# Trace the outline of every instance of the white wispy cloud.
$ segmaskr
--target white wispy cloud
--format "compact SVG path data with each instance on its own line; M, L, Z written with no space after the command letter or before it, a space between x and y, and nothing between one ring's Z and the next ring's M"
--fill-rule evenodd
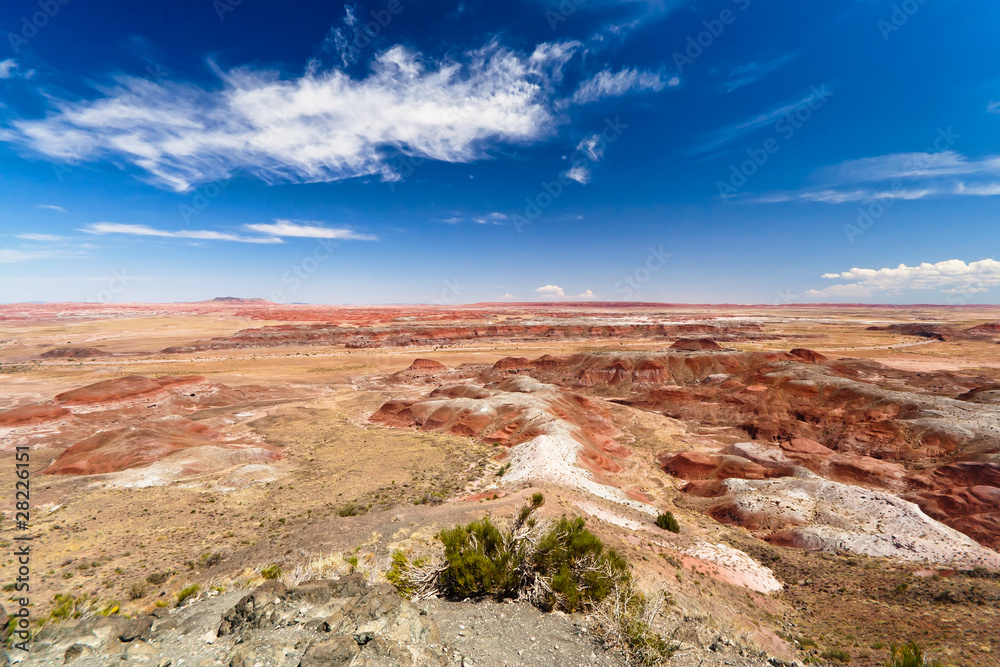
M756 61L728 68L724 73L727 78L721 85L721 89L728 93L761 80L769 74L794 59L796 53L789 53L769 61Z
M22 233L14 235L17 238L23 240L39 242L57 242L65 240L65 237L51 234L39 233Z
M0 79L6 79L14 76L18 67L17 61L14 59L7 59L0 62Z
M967 184L963 182L959 182L955 184L954 194L960 195L979 196L995 196L1000 195L1000 182L993 182L974 184Z
M100 222L87 225L79 230L89 234L99 235L118 234L148 237L154 237L199 240L212 240L267 244L282 243L281 238L271 237L251 237L209 230L164 230L138 224L126 224L106 222Z
M11 264L29 261L47 259L64 259L82 256L77 252L64 250L29 250L5 248L0 248L0 264Z
M605 143L599 134L592 134L581 140L577 146L577 150L581 151L592 161L596 162L602 159Z
M119 76L97 99L53 102L54 109L43 119L13 121L0 138L37 154L65 162L108 160L132 165L147 173L153 182L184 192L195 184L220 180L242 171L268 182L320 182L369 175L396 181L401 155L451 162L468 162L488 156L491 149L502 144L527 144L549 136L561 119L559 85L563 67L578 49L577 42L540 43L531 53L508 50L495 41L453 59L435 60L400 45L376 54L367 77L357 79L338 69L323 71L311 68L298 78L284 78L274 72L240 68L226 72L216 69L221 81L215 88ZM598 77L579 98L660 86L658 75L625 69L606 80Z
M485 225L499 225L509 218L507 214L499 212L491 212L484 215L474 215L470 216L456 215L442 219L439 221L448 224L459 224L468 222Z
M37 207L40 208L51 210L64 213L67 212L65 208L57 205L47 204L38 204Z
M834 204L880 200L915 200L937 196L1000 196L1000 156L988 156L972 159L951 150L899 153L852 160L818 170L812 178L824 185L787 192L769 193L750 199L758 204L791 201L808 201Z
M673 10L686 4L689 0L576 0L569 2L565 0L539 0L540 4L547 8L544 14L550 28L558 31L578 11L582 12L611 14L615 17L614 21L602 27L594 39L600 40L609 36L624 37L639 26L664 17Z
M486 224L497 225L502 224L504 220L508 219L509 215L499 212L492 212L484 216L478 216L471 218L472 222L479 224Z
M788 192L770 193L754 197L749 200L755 203L774 203L796 201L818 202L832 204L837 204L853 202L869 202L877 199L884 200L917 200L939 193L939 189L933 188L907 189L902 188L883 190L869 188L865 189L838 190L834 189L806 190L794 192Z
M788 102L774 108L720 128L709 133L694 146L685 152L689 155L700 155L715 150L755 131L763 127L777 123L787 116L807 107L814 107L824 102L832 93L827 86L823 85L818 88L811 89L809 93L799 99L792 102Z
M598 297L589 289L581 293L576 295L576 298L589 299L594 299Z
M987 173L1000 174L1000 156L990 156L973 161L951 149L939 152L920 152L898 153L852 160L830 167L821 169L815 174L818 180L834 183L856 183L905 179L932 178Z
M258 224L245 224L246 229L275 237L311 238L320 239L365 240L378 240L374 235L360 234L350 229L344 228L328 228L317 222L305 222L277 219L274 223Z
M916 266L900 265L894 268L871 269L867 268L854 268L844 272L823 274L822 279L845 281L820 290L810 290L806 294L817 297L867 297L882 293L899 293L905 290L935 290L947 293L981 293L1000 285L1000 262L992 259L986 259L967 263L963 260L953 259L934 263L922 263Z
M565 292L563 288L557 285L551 284L537 287L534 291L540 295L544 296L565 297Z
M679 85L680 81L676 76L667 76L661 72L644 71L633 68L625 68L617 72L613 72L607 69L601 71L593 77L581 83L569 101L578 104L586 104L610 97L620 97L633 92L658 92L669 86Z
M585 185L590 182L591 176L591 171L587 167L579 166L575 166L562 173L568 179L578 182L582 185Z

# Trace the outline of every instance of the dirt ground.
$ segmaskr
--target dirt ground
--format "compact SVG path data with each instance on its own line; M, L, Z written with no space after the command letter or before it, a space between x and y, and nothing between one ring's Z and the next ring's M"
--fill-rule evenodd
M318 346L222 350L168 356L158 350L249 328L293 322L221 311L194 314L125 312L119 317L0 319L0 410L51 400L58 393L111 378L195 374L229 386L260 385L294 392L306 387L309 395L263 405L237 403L185 414L191 420L231 419L252 413L240 423L285 456L259 477L235 484L223 470L160 486L121 489L102 476L41 475L41 471L68 445L52 433L31 454L32 603L37 618L47 615L56 594L80 596L135 612L154 608L190 584L229 586L256 578L261 567L277 563L286 574L322 558L356 559L373 572L385 566L393 549L431 550L437 530L490 513L505 518L529 491L522 484L494 497L463 497L496 483L503 448L456 435L374 425L367 418L400 390L361 388L366 377L403 370L417 357L434 359L453 369L465 364L490 364L507 355L535 357L598 350L661 350L668 341L627 339L464 341L447 346L357 349ZM688 448L706 433L654 413L608 403L622 442L636 452L621 475L621 486L640 490L656 506L673 510L682 526L680 537L656 528L648 517L622 512L623 517L643 525L637 530L601 520L579 495L545 484L547 515L589 515L588 525L619 548L635 566L645 587L667 590L675 603L663 621L667 631L708 641L705 627L738 635L776 655L827 662L831 650L846 651L853 665L881 665L890 643L914 639L947 665L1000 665L1000 579L987 573L925 576L875 559L777 548L675 503L680 484L655 466L655 453ZM746 308L720 314L754 319L766 337L725 343L736 350L777 350L803 346L833 357L868 358L898 369L973 374L1000 368L1000 347L988 340L931 340L867 328L876 325L933 320L959 329L1000 319L1000 309ZM749 554L772 570L785 589L770 596L734 586L682 566L679 555L693 540L724 542ZM461 622L480 645L468 652L473 664L491 664L475 657L503 651L499 621L461 617L439 602L443 630L462 643ZM0 430L1 507L0 544L9 554L18 529L13 525L15 455L11 432ZM114 356L63 360L39 358L43 351L65 345L96 347ZM646 318L710 319L718 308L637 312ZM0 563L5 608L17 598L13 588L17 564L10 555ZM508 664L562 664L549 639L544 653ZM574 664L605 664L597 652ZM526 630L531 619L514 619Z

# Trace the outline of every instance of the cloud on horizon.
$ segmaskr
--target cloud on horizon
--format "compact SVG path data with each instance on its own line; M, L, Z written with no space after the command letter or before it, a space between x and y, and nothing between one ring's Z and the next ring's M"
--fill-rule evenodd
M537 288L533 291L542 296L557 297L565 297L565 292L563 288L557 285L549 284Z
M954 259L933 263L922 263L917 266L900 265L894 268L871 269L867 268L854 268L844 272L823 274L822 279L847 281L819 290L809 290L806 294L813 297L856 297L861 298L874 296L879 293L897 294L905 290L935 290L947 293L967 294L988 292L992 287L1000 286L1000 261L988 259L967 263L962 260Z
M59 242L65 240L65 237L51 234L37 233L24 233L20 234L15 234L15 237L21 240L40 242Z

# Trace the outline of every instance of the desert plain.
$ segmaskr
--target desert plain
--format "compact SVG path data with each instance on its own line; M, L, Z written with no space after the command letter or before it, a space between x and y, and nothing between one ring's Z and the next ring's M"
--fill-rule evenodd
M627 558L641 588L666 594L668 602L656 623L678 647L677 664L734 664L744 652L762 651L781 663L881 665L890 644L914 640L943 665L1000 665L1000 308L923 306L706 306L606 303L548 303L357 307L272 304L261 300L220 298L209 302L166 304L16 304L0 306L1 541L9 554L22 530L15 524L15 451L30 451L33 616L40 622L67 598L106 612L138 615L176 603L179 592L197 583L201 595L254 586L269 568L289 584L360 570L372 581L383 580L394 551L416 557L434 551L438 531L488 514L502 521L535 491L545 493L544 515L584 517L588 527ZM15 605L17 564L11 555L1 565L5 609ZM677 517L679 533L661 529L653 521L665 510Z

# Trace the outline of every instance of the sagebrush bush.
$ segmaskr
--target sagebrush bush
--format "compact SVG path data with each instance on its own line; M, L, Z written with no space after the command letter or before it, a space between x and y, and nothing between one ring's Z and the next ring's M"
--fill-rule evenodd
M167 572L155 572L157 573L152 573L147 576L147 581L155 586L161 585L169 578L170 574Z
M387 580L395 586L398 592L406 597L412 597L417 591L417 586L411 577L411 571L415 568L421 568L428 562L423 558L418 558L411 562L401 550L395 550L391 557L391 565L386 574ZM355 566L358 561L354 557Z
M261 567L260 572L261 577L267 580L274 580L280 578L282 573L281 567L275 563L267 566Z
M518 547L492 523L488 516L464 526L458 526L449 530L443 530L438 537L444 545L447 566L440 575L440 585L447 597L462 598L489 596L504 598L516 596L520 582Z
M675 533L680 533L680 527L674 515L670 511L666 511L658 515L655 523L660 528Z
M200 589L200 584L193 584L184 588L176 594L176 597L179 605L183 604L189 598L197 594Z
M134 601L140 599L145 595L146 591L146 582L135 582L131 584L129 591L129 598Z
M884 663L884 667L941 667L941 663L936 661L932 663L928 663L925 658L922 649L913 641L901 645L891 644L889 659Z
M412 562L400 551L394 552L387 578L403 594L409 597L441 596L460 599L482 597L515 598L529 601L544 610L593 611L600 620L600 633L607 647L623 652L629 665L655 665L670 657L677 647L652 630L651 625L665 599L661 593L650 600L635 590L627 562L586 528L584 519L563 517L554 523L537 520L533 513L544 504L544 495L536 493L516 513L510 526L498 526L488 517L441 531L437 536L444 546L443 558L435 561L417 559Z
M456 598L493 597L499 599L524 597L545 610L558 609L570 612L590 607L606 597L616 581L631 583L626 562L586 528L583 518L569 519L564 517L549 527L539 525L532 514L545 503L542 493L534 493L529 502L518 511L510 528L501 529L488 517L443 531L438 536L444 546L444 563L434 581L435 590L446 597Z
M824 651L821 655L822 658L828 661L836 661L846 663L851 661L851 656L847 651L840 649L831 649Z
M338 509L337 514L341 517L348 517L360 515L365 513L365 508L353 502L345 504Z
M534 569L542 576L549 577L552 594L543 602L546 608L560 607L567 611L572 612L604 599L617 581L629 580L628 565L614 550L606 549L602 541L587 529L583 518L569 519L563 517L540 541L533 556Z

